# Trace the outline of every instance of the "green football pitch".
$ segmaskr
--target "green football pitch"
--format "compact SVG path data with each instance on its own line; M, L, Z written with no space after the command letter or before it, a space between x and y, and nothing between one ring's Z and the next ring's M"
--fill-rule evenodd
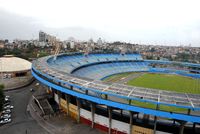
M155 89L172 91L184 93L200 94L200 79L195 79L178 75L166 74L149 73L145 73L135 78L130 80L125 83L128 85L129 85L141 87L151 88ZM133 75L136 73L125 73L121 74L118 74L111 76L104 80L104 81L111 82L116 82L123 78L128 77L131 75ZM144 107L156 109L156 105L148 103L133 101L132 100L132 104ZM174 107L164 106L160 106L161 111L162 110L169 111L184 111L187 109L183 109Z
M127 82L128 85L143 87L149 88L153 88L163 90L175 91L178 92L185 93L200 94L200 79L195 79L178 75L164 74L155 74L147 73L145 74L140 76Z
M146 73L141 75L136 78L130 80L125 83L128 85L142 87L157 89L163 90L174 91L184 93L200 94L200 79L194 79L189 77L179 76L181 75L164 74L150 73ZM109 82L117 82L122 79L131 75L137 74L133 72L131 73L125 73L113 75L105 79L104 81Z

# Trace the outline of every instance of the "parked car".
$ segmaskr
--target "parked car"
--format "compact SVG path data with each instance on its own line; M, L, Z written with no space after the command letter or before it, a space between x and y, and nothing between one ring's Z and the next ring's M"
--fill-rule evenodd
M11 114L3 114L2 116L1 114L1 119L10 118L11 118Z
M2 111L11 112L11 110L10 109L6 109Z
M11 97L7 95L4 97L9 99Z
M0 124L4 124L4 120L0 120Z
M10 118L6 118L2 120L1 119L0 124L4 124L8 123L12 121Z
M4 107L11 104L9 102L8 103L7 101L5 104L4 102Z
M39 86L39 83L36 83L35 86Z
M11 110L9 109L4 110L2 112L3 114L7 114L11 113Z
M35 90L32 88L29 90L32 92Z
M4 109L13 109L15 107L11 105L6 105L8 106L4 106Z
M7 103L11 101L7 98L4 98L4 102Z
M6 121L11 122L11 118L5 118L4 121Z
M4 119L3 117L0 117L0 121Z

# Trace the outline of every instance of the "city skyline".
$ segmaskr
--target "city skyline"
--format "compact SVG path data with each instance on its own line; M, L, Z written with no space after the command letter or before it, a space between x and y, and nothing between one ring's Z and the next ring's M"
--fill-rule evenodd
M174 1L156 1L158 0L147 1L143 0L139 2L135 1L93 1L88 0L84 1L42 1L31 1L27 2L23 0L14 1L10 0L4 1L1 0L0 11L0 21L1 19L0 28L0 38L12 40L17 38L22 39L34 39L38 38L38 32L41 30L56 36L61 39L65 40L72 36L76 39L81 40L88 40L92 37L95 41L100 37L108 41L121 41L133 43L164 45L191 45L196 47L200 47L200 18L198 15L200 9L198 8L199 2L195 0L189 1L182 1L178 0Z

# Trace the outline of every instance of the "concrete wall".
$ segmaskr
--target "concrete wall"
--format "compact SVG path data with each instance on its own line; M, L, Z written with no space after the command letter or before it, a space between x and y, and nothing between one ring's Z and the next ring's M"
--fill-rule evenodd
M130 130L130 126L129 123L127 123L113 119L112 118L111 133L114 134L129 134ZM109 121L108 117L102 116L103 115L94 114L94 121L95 123L94 128L96 128L106 132L108 132L109 128ZM80 121L85 124L92 125L92 116L91 111L86 110L82 108L80 108ZM132 125L132 134L142 134L140 133L147 134L153 134L153 130L151 129L146 128L138 126ZM60 105L63 110L63 111L68 112L67 101L61 98L59 99L59 98L58 94L54 93L54 100ZM76 105L69 103L69 116L76 120L78 119L78 108ZM168 133L162 132L163 133L167 134ZM159 132L158 130L157 132Z

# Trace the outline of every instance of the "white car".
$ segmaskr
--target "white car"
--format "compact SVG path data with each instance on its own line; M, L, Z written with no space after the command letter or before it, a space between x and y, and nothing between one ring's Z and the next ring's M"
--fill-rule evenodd
M10 101L10 99L8 98L4 98L5 103L11 102Z
M4 106L4 109L10 109L8 108L12 109L15 107L11 105L6 105L8 106Z
M3 124L11 122L11 119L9 118L5 118L5 119L0 121L0 124Z
M11 110L9 109L5 109L7 110L3 110L2 113L5 114L11 113Z
M6 118L10 118L11 116L11 114L5 114L0 117L5 119Z
M35 86L39 86L39 83L36 83Z
M4 120L0 120L0 124L4 124Z
M11 112L11 110L9 109L7 109L2 111Z
M10 98L10 96L6 95L5 98Z
M4 121L11 122L11 118L5 118Z

